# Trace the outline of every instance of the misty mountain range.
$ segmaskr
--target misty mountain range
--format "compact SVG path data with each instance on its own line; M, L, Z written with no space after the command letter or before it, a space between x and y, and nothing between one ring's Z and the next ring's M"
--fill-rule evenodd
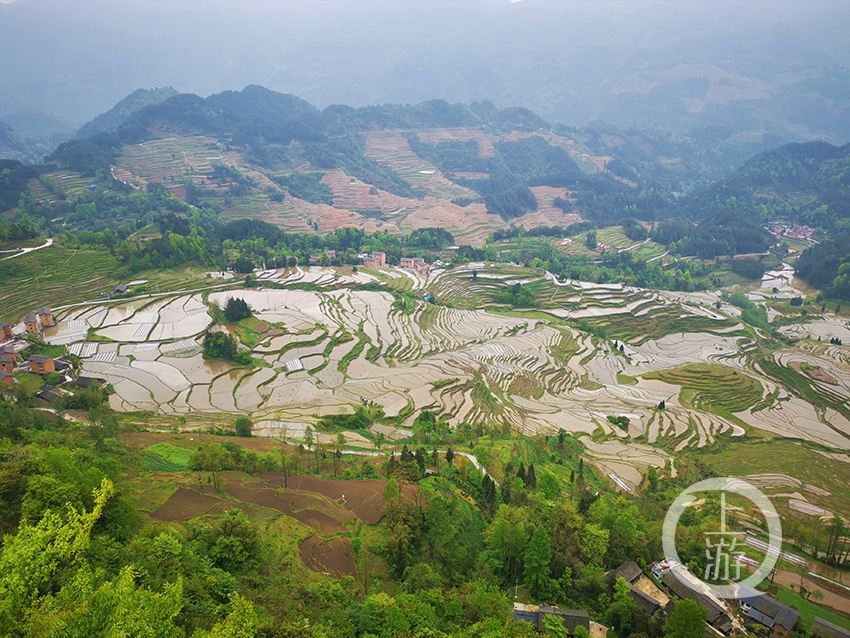
M524 105L546 120L576 127L603 120L620 127L660 127L678 134L709 126L724 126L738 133L763 132L785 141L824 139L838 144L850 140L850 50L843 27L850 23L850 6L828 1L803 3L603 2L591 3L491 0L387 2L336 0L317 2L160 2L84 0L17 0L0 8L0 118L20 134L41 138L70 136L82 125L140 87L169 86L201 96L254 83L302 97L321 108L331 104L417 103L435 98L466 102L488 99L498 106Z

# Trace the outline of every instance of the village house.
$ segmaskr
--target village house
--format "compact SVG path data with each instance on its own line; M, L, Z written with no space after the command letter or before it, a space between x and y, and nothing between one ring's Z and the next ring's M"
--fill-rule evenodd
M652 580L646 576L641 568L633 561L628 561L620 566L613 574L614 579L622 577L628 583L631 597L638 606L642 607L651 615L660 610L666 608L670 601L668 596L658 588Z
M7 372L0 370L0 384L10 385L16 382L16 380L13 375Z
M13 373L17 363L16 355L13 352L3 351L0 354L0 370L9 374Z
M30 370L32 373L42 375L56 371L54 360L52 357L41 355L31 355L28 359L30 366Z
M117 295L122 295L127 293L130 289L128 285L126 284L121 284L117 286L116 286L113 292Z
M4 322L0 322L0 343L2 343L14 339L14 335L12 325L8 323Z
M386 254L383 252L372 252L364 258L364 266L367 268L378 269L382 267L386 264Z
M422 275L426 275L430 272L430 268L423 258L418 257L414 258L408 257L403 257L400 261L400 266L401 268L415 271Z
M37 311L37 315L42 327L51 327L55 325L53 314L51 309L47 307L42 307Z
M40 331L40 326L38 321L38 317L34 314L28 314L24 319L24 323L25 329L28 334L38 334Z
M662 572L661 577L662 583L679 598L692 600L708 611L708 624L722 634L729 635L733 628L732 618L726 610L715 600L704 593L696 590L678 578L674 573L674 569L683 570L683 566L677 566Z
M555 606L543 604L538 606L529 604L514 603L514 620L522 620L533 624L538 631L545 631L544 620L545 616L554 616L560 619L567 631L569 636L574 636L577 627L581 626L590 632L590 622L588 612L583 610L575 610L561 609Z
M338 256L336 250L330 249L329 249L325 251L325 254L328 259L334 259Z
M742 585L739 597L739 601L742 611L746 617L753 621L770 628L769 638L783 638L789 635L800 618L800 613L794 609L757 590Z

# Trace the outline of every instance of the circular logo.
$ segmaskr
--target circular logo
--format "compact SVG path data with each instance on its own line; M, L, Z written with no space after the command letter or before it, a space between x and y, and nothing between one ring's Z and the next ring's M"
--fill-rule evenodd
M697 494L701 492L721 492L720 531L706 533L706 555L708 562L703 578L683 574L682 570L672 569L673 574L684 584L693 588L695 578L718 598L738 598L740 586L753 588L765 579L775 566L780 554L782 540L781 523L774 506L762 492L747 482L736 478L711 478L690 486L677 497L667 512L662 530L662 544L666 559L672 559L681 564L676 547L676 531L680 517L688 507L698 500ZM740 575L740 556L732 554L737 546L745 541L740 540L744 533L726 529L726 508L725 497L727 493L739 495L749 500L759 508L768 525L769 541L765 550L765 558L756 571L743 581L738 582ZM734 581L726 585L712 584L706 581Z

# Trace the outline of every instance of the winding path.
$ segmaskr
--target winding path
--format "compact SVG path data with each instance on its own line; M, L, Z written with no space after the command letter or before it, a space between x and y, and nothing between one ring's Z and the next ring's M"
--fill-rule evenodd
M43 245L34 247L24 248L20 249L20 251L10 256L0 259L0 261L9 260L34 251L49 247L53 244L53 239L49 237Z

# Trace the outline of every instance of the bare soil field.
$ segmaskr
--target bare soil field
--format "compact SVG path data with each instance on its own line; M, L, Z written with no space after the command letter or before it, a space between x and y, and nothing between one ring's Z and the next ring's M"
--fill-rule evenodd
M345 501L342 505L345 509L352 511L359 519L368 524L377 523L384 514L383 499L383 491L386 485L386 481L381 479L367 480L334 480L308 475L301 474L289 476L287 482L288 488L301 491L318 493L339 503L344 495ZM278 488L283 487L283 474L279 472L258 475L269 485ZM418 492L418 486L407 484L401 493L407 498L414 499Z
M354 520L354 514L328 499L310 493L292 489L279 491L264 483L241 483L231 480L226 482L225 489L228 494L241 501L277 510L315 529L325 536L343 532L343 525Z
M319 573L331 575L336 578L340 578L346 575L350 575L357 578L358 574L353 555L353 551L349 539L344 537L339 537L329 540L323 540L315 535L309 537L302 542L299 547L301 560L310 570Z
M436 144L446 141L462 141L475 140L479 146L479 155L482 157L490 157L495 156L495 152L494 143L498 141L498 137L476 129L468 128L454 128L450 129L437 129L425 131L420 131L419 136L420 140L432 144Z
M334 207L342 209L363 210L380 210L384 212L398 211L406 208L411 204L411 200L379 189L348 175L341 170L335 170L325 174L320 181L330 187L333 193Z
M190 519L207 511L220 502L219 498L202 493L195 489L186 488L181 486L165 503L152 513L153 518L168 522Z

